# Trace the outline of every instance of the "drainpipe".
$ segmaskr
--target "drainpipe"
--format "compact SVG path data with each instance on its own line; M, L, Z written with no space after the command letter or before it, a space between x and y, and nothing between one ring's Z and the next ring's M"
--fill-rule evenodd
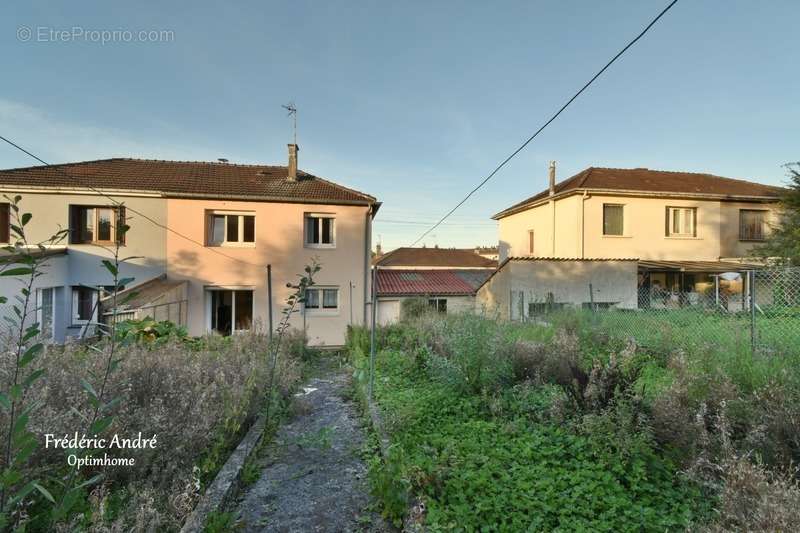
M589 198L588 191L584 190L581 198L580 221L579 227L580 237L580 258L585 258L585 203Z
M549 168L549 191L551 215L551 256L555 258L556 242L556 224L555 201L553 198L555 191L556 161L550 161Z

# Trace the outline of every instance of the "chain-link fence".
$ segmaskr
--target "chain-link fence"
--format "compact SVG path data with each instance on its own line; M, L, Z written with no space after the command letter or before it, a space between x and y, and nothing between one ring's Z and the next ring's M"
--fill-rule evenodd
M705 275L702 282L683 284L665 284L648 279L646 283L639 283L636 305L626 309L614 302L601 302L589 297L578 312L574 312L575 304L560 303L554 300L526 298L522 292L512 294L512 319L553 322L581 321L581 325L603 335L620 338L632 338L641 345L657 347L694 349L745 350L758 354L781 355L800 354L800 267L785 267ZM595 294L591 287L587 287L587 295Z

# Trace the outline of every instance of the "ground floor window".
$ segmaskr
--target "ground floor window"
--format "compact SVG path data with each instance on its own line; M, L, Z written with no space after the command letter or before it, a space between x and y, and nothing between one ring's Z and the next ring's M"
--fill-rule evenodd
M38 302L39 308L38 317L38 321L40 325L40 334L42 339L49 340L53 339L54 317L55 304L54 306L55 288L44 288L38 290Z
M208 289L208 298L210 309L210 329L222 335L229 335L238 331L246 331L252 329L253 317L253 290Z
M447 313L447 298L429 298L428 303L429 307L436 311L440 313Z
M332 287L313 287L306 290L305 303L305 309L312 311L318 310L331 311L339 310L339 300L338 296L339 292L338 288Z
M72 288L72 312L73 324L79 324L88 322L92 320L95 314L98 291L94 288L82 286L76 286Z

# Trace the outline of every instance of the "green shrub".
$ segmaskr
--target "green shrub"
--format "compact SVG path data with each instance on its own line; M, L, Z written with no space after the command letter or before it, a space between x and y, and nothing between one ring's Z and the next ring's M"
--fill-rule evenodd
M416 319L435 312L429 304L426 298L418 297L408 298L401 301L400 318L405 321Z

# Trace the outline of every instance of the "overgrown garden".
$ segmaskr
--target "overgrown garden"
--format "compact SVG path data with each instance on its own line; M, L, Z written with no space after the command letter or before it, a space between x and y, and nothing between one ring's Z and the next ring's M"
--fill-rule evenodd
M747 349L709 346L687 350L665 338L643 347L616 335L582 313L565 313L550 324L507 324L479 316L422 313L378 330L374 398L392 440L388 461L376 461L371 472L372 486L388 517L399 523L413 504L424 503L424 522L431 531L539 531L792 530L800 520L800 497L795 466L800 458L800 361L789 355L752 356ZM369 332L355 328L349 335L349 350L360 378L368 372Z

